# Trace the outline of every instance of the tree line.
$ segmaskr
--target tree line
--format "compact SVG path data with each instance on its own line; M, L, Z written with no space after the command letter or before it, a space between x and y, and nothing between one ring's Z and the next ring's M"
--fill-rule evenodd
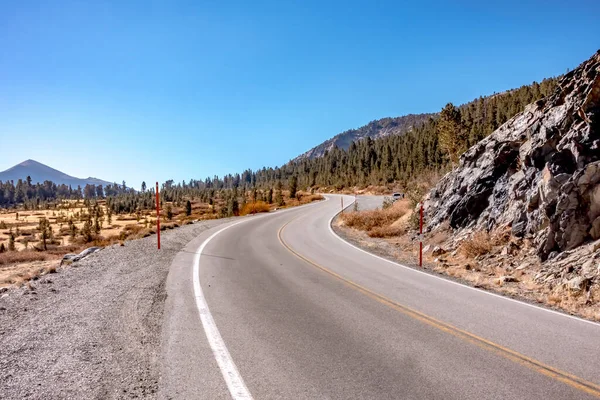
M252 197L271 202L277 202L283 188L295 192L300 188L304 189L330 187L338 190L359 186L397 184L402 186L424 173L432 171L442 171L458 161L458 157L469 147L488 135L513 116L524 110L526 105L551 94L557 86L558 78L550 78L517 89L478 99L457 107L449 103L437 114L429 116L426 121L404 134L388 136L376 139L367 138L351 144L347 151L335 147L321 157L296 159L280 167L246 170L241 173L177 183L171 180L162 184L160 190L163 201L181 204L185 201L197 199L212 205L217 201L224 202L227 209L235 209L248 198ZM33 208L38 208L48 202L64 199L107 199L107 204L114 213L132 212L154 207L154 188L148 189L144 181L138 191L119 184L103 186L88 185L75 188L46 181L42 184L32 184L29 177L24 180L0 182L0 207L9 207L17 205Z

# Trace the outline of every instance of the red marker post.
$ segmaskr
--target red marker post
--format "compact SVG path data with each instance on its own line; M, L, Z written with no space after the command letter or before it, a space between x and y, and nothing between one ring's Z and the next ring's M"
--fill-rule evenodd
M420 242L419 261L419 267L422 267L422 257L423 245L422 241L423 227L423 204L421 201L420 206Z
M159 186L157 181L156 184L156 206L157 226L157 247L160 251L160 209L159 190Z

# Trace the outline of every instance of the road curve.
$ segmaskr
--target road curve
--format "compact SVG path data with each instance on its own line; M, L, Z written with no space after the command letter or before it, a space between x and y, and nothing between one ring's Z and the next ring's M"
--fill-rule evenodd
M330 195L326 202L244 219L211 229L189 243L173 262L167 283L166 319L163 327L160 393L161 398L350 399L585 399L600 398L600 325L592 323L477 290L375 257L344 242L330 230L330 220L340 209L340 196ZM215 347L215 332L206 322L209 316L225 350ZM349 204L354 197L344 195L344 203ZM238 377L243 386L231 385Z

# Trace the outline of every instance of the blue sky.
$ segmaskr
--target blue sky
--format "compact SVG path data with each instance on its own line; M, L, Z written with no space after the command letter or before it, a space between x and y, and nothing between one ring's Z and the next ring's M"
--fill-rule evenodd
M138 187L143 179L147 182L196 178L282 164L335 134L382 117L437 111L449 100L457 104L571 70L600 48L600 1L504 1L495 3L484 1L339 1L112 1L0 2L0 171L30 157L78 177L93 176Z

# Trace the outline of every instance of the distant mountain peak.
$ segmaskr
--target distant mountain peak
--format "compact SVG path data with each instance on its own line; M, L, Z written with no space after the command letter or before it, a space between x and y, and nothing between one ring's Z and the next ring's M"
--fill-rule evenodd
M32 159L28 159L4 171L0 172L0 182L13 181L17 182L20 179L25 181L29 175L33 184L46 181L50 181L56 184L63 184L75 187L79 186L84 187L86 184L103 185L111 184L111 182L105 181L95 178L90 177L85 179L74 177L63 172L50 167L38 161Z

